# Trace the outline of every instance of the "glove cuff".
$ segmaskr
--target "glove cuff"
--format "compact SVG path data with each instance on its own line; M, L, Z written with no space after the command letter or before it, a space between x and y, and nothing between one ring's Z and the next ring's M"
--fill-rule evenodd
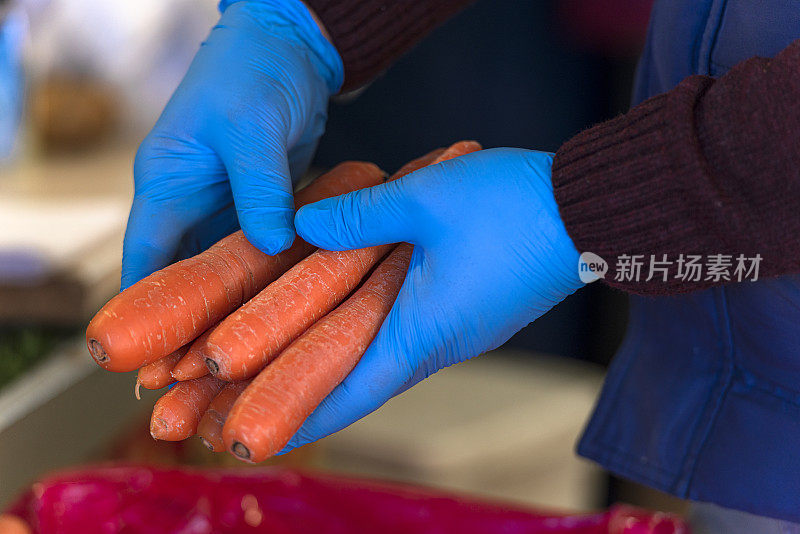
M579 251L596 253L608 263L610 273L617 272L617 260L620 255L689 254L697 252L697 236L704 235L703 229L696 227L690 213L696 206L689 205L690 196L685 177L695 175L702 164L693 118L696 100L713 81L700 76L688 78L672 91L652 98L635 107L625 114L584 131L567 141L556 153L552 176L555 196L566 228ZM665 282L619 281L607 275L606 282L625 291L642 294L660 294L686 291L675 278Z
M344 79L344 66L340 55L332 43L326 38L306 5L301 0L219 0L219 10L223 13L233 4L247 4L251 6L259 6L258 22L279 30L282 36L301 43L309 50L316 69L325 81L330 94L335 94L341 89Z

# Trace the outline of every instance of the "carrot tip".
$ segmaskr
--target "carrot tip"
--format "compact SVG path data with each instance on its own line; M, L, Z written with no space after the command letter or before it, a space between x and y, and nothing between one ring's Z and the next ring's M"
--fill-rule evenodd
M137 400L141 400L140 391L141 383L139 379L137 378L134 389L135 397Z
M150 432L152 437L157 440L161 440L167 431L168 430L168 426L165 420L161 418L155 417L151 421L150 428Z
M215 452L215 447L207 440L204 437L200 436L201 443L208 449L213 452Z
M206 358L205 361L206 366L211 374L212 374L216 376L219 371L219 365L213 360L209 358Z
M174 380L179 382L191 380L205 376L209 373L207 369L204 365L204 367L194 368L188 372L181 368L176 368L169 373Z
M241 459L245 460L249 460L251 456L249 449L245 445L237 441L233 443L231 448L231 452L236 456Z
M92 338L88 342L90 353L95 360L98 364L102 364L108 361L109 357L98 340Z

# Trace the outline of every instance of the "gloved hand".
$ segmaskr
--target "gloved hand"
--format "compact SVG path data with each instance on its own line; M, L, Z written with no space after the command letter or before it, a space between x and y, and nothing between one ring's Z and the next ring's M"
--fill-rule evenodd
M287 248L294 240L292 180L300 177L308 165L324 128L328 98L340 88L344 72L341 59L332 44L325 39L305 5L298 0L241 0L228 6L197 54L185 76L155 126L139 148L134 165L135 194L124 242L122 285L123 289L173 260L180 243L191 243L185 254L199 252L240 225L251 242L270 255Z
M340 250L404 241L415 245L408 274L393 308L373 342L349 376L316 409L283 452L333 433L380 407L384 402L440 369L495 348L581 286L578 266L579 256L560 219L551 184L552 154L518 149L495 149L478 152L417 171L401 180L308 205L297 212L295 223L299 236L323 249Z

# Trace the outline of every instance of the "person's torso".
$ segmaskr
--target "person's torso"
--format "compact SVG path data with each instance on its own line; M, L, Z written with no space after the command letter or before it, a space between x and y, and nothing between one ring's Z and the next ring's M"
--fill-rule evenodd
M800 275L736 284L676 297L652 298L632 297L629 333L611 368L597 409L578 450L620 475L683 497L711 502L759 514L800 521L800 457L795 453L800 439ZM687 76L694 74L721 76L737 63L753 56L772 57L800 35L800 0L661 0L653 8L647 44L638 70L634 104L670 89Z

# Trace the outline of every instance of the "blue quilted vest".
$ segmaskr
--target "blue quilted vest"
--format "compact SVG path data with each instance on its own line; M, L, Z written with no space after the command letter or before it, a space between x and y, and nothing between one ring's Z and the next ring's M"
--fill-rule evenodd
M735 284L678 297L658 298L633 297L628 334L612 364L597 408L578 447L579 453L594 460L616 474L684 498L709 502L761 515L800 522L800 276L789 276L755 283ZM691 74L721 76L738 62L755 55L772 57L800 35L800 0L660 0L653 7L647 43L638 70L634 103L668 90Z

